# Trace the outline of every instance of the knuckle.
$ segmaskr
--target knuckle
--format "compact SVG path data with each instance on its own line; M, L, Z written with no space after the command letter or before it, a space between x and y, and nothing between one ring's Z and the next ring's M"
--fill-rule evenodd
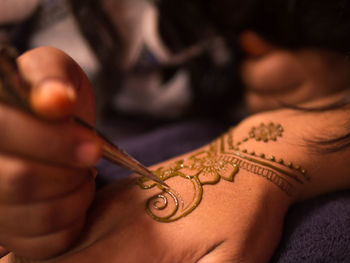
M2 192L10 196L13 195L24 194L29 187L29 183L30 178L33 173L33 167L26 163L20 160L12 160L1 158L0 164L1 168L0 184L1 192Z

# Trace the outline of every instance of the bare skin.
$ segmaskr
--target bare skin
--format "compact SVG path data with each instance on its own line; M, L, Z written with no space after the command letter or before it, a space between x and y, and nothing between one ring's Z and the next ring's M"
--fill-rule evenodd
M73 171L82 171L82 176L75 175L68 164L68 171L58 175L51 166L44 172L35 166L30 174L22 173L20 178L30 180L35 190L29 193L21 188L10 187L3 190L12 193L2 200L2 207L0 225L1 229L13 229L9 234L13 241L5 235L0 235L0 243L13 252L0 260L1 263L17 262L96 262L97 257L99 262L138 262L267 262L278 243L282 228L283 218L290 205L296 202L328 192L349 187L347 157L349 150L339 153L323 154L315 153L314 148L305 143L304 139L319 134L326 137L342 134L344 125L347 120L349 108L321 113L308 113L289 110L279 110L253 116L240 123L234 130L233 141L243 141L253 127L257 127L262 123L279 123L283 128L283 134L275 141L248 140L244 145L248 152L263 153L267 156L271 155L305 168L310 180L303 178L297 170L279 165L274 161L258 157L263 162L262 166L271 170L294 187L294 191L290 195L275 183L263 176L241 167L231 180L222 179L228 174L220 174L221 179L213 184L203 183L203 193L201 203L187 215L170 223L162 223L151 217L146 211L147 201L162 190L155 188L144 190L137 185L135 177L113 184L98 192L87 214L87 223L82 227L87 209L93 196L91 174L87 173L90 166L85 163L82 168L81 164ZM167 180L168 184L182 196L184 200L190 199L194 191L179 176ZM202 151L207 152L211 150L211 144L198 150L151 167L156 170L161 167L168 169L178 161L185 160ZM71 220L74 227L75 218L79 218L81 223L75 230L70 232L69 224L61 223ZM66 229L68 234L61 236L49 235L56 232L55 229ZM17 212L24 213L16 218L12 215L13 207L21 206ZM82 228L84 233L75 244L71 245ZM302 184L294 180L288 174L300 176ZM12 178L12 174L4 170L1 177ZM32 215L33 220L24 222L19 219ZM32 123L52 124L29 118ZM28 258L52 258L45 260L29 260ZM224 146L229 146L229 140L226 134ZM29 242L21 242L23 233ZM40 156L40 151L35 151L35 160ZM50 213L49 221L42 208ZM58 257L54 254L69 249ZM246 155L241 148L238 153ZM32 193L36 195L33 199L29 198ZM82 137L87 131L81 130ZM45 205L38 208L37 203ZM86 182L86 188L80 187ZM63 128L68 124L63 121ZM75 179L78 187L74 187ZM272 168L278 166L282 169ZM203 182L209 180L202 178ZM28 208L25 212L24 205Z

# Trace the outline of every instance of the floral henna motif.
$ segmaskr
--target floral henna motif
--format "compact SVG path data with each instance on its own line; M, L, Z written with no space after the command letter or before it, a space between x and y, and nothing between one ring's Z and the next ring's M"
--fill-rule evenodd
M235 164L224 158L224 156L215 154L215 152L208 150L210 151L203 151L183 160L179 161L168 167L157 169L154 173L163 180L168 180L174 177L180 178L183 180L183 184L189 184L193 190L193 194L186 205L181 195L173 189L168 189L156 183L145 178L139 178L138 185L143 189L150 189L156 187L163 191L162 192L154 196L147 201L146 208L146 212L154 219L161 222L173 222L189 214L198 206L201 201L203 193L203 185L209 184L213 185L217 183L222 179L232 182L236 173L238 172L238 165ZM169 208L169 198L173 203L173 208Z
M258 141L262 141L267 142L270 140L276 141L277 139L277 137L281 137L282 135L283 129L280 124L268 123L270 124L266 125L263 123L259 125L261 126L255 127L254 127L250 130L249 135L252 138L254 138Z
M181 173L186 174L190 176L197 176L199 180L202 185L207 184L215 184L219 182L221 178L228 181L233 181L233 177L237 172L238 169L236 164L233 163L226 159L224 155L217 155L211 151L206 152L202 152L196 155L184 160L183 164L183 168L179 170Z
M186 193L186 199L174 189L170 188L166 188L159 184L142 177L138 181L138 185L143 189L159 188L160 192L148 200L146 204L146 212L155 220L162 222L173 222L191 213L201 202L203 195L203 185L215 185L222 179L230 182L234 182L234 176L238 173L239 169L243 169L251 173L262 177L273 183L289 196L293 195L295 191L295 184L304 184L303 178L309 179L306 175L306 171L299 166L295 167L278 160L274 157L267 158L263 155L258 156L253 152L248 153L247 150L240 150L238 147L250 139L267 142L270 140L275 141L282 136L283 128L278 124L271 123L267 125L263 124L250 130L249 136L234 144L233 139L233 129L213 142L208 148L196 153L189 157L175 162L168 166L158 168L154 173L161 179L165 181L175 178L182 180L181 185L186 185L192 189L192 195L188 197ZM289 172L288 170L300 172L301 177L297 174Z

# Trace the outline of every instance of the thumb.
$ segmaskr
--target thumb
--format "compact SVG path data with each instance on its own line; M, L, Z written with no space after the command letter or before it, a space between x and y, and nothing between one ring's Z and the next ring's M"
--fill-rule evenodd
M34 112L40 116L50 119L61 119L66 117L72 115L77 98L76 92L73 86L68 82L63 79L52 77L50 77L43 80L34 87L31 91L29 101L32 108Z
M92 89L87 77L77 63L70 57L60 50L50 47L40 47L25 53L18 58L18 63L21 74L24 80L29 86L29 102L34 112L38 115L48 119L63 119L71 115L75 115L83 119L93 125L95 119L94 110L95 107Z

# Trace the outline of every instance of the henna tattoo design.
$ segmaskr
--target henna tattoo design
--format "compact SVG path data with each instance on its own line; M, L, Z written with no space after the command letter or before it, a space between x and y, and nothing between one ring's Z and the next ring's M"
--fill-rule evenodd
M263 159L268 160L272 162L277 162L278 164L297 171L301 173L305 179L309 181L310 177L307 174L306 169L303 169L301 165L295 165L291 162L285 162L282 158L277 159L275 156L271 155L269 157L264 153L257 154L253 151L248 153L248 150L244 148L243 149L239 148L246 142L251 139L254 139L259 142L260 141L267 142L271 140L276 142L278 137L282 137L283 129L281 125L279 124L270 123L266 126L263 122L259 127L253 127L249 132L249 137L246 137L234 144L232 139L233 135L233 127L229 131L229 135L228 141L229 149L232 150L240 151L246 154L253 156L257 156ZM286 172L281 171L285 174Z
M240 141L234 142L233 137L234 128L211 143L207 149L198 152L187 158L175 162L170 166L158 168L154 173L161 179L165 181L175 178L183 180L183 184L188 184L193 190L192 196L184 200L182 196L173 189L165 187L157 183L142 177L138 180L138 185L143 189L159 188L161 192L150 198L146 204L146 212L155 220L162 222L173 222L191 213L198 206L202 199L204 185L215 185L222 179L230 182L234 182L234 176L242 169L267 179L278 187L288 196L292 196L296 192L295 184L304 184L304 179L310 180L305 170L299 165L294 166L291 162L286 164L283 159L277 159L274 155L267 158L264 153L257 154L253 151L248 153L248 149L241 149L241 146L246 142L253 139L264 142L273 141L277 141L278 137L282 137L284 131L280 124L269 123L268 125L262 124L257 127L253 127L249 132L249 136L244 138ZM168 204L171 200L173 203L173 208Z

